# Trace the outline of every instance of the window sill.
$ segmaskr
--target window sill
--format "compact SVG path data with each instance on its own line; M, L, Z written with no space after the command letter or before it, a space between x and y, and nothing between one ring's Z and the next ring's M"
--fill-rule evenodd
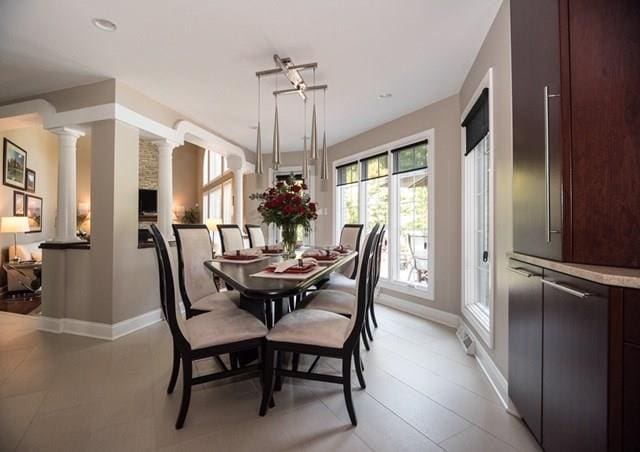
M427 300L428 301L433 301L433 293L432 286L427 286L423 288L413 286L412 283L405 283L381 278L379 283L381 288L387 289L407 295Z
M490 324L490 317L486 311L476 304L472 304L463 306L462 313L464 317L474 329L477 334L485 343L489 348L493 348L493 336Z

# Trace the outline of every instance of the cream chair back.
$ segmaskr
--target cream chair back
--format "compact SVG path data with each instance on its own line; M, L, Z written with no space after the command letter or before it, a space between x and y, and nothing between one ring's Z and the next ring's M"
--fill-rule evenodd
M234 224L222 224L217 226L221 238L221 242L222 252L230 251L241 250L245 248L244 243L242 232L239 226Z

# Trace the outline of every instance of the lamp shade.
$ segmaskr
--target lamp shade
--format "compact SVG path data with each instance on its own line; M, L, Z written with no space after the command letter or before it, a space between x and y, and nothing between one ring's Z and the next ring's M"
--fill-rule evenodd
M222 220L218 218L209 218L207 219L206 219L205 223L210 232L215 232L217 224L222 224Z
M2 217L0 220L0 233L13 233L26 232L30 231L28 219L25 215L21 217Z

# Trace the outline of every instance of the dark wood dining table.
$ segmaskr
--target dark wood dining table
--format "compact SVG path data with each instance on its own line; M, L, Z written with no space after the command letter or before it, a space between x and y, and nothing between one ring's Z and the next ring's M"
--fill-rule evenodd
M264 323L270 328L297 302L301 300L303 294L317 284L329 278L330 274L355 259L358 253L354 251L344 254L340 254L335 262L328 263L321 263L322 270L311 272L308 278L299 279L270 278L251 276L263 270L269 265L283 261L282 255L263 255L264 259L250 263L222 262L215 259L205 261L204 266L231 288L237 290L241 295L241 308L251 313ZM258 355L246 352L239 356L241 365L253 361ZM302 247L296 251L296 258L300 258L304 251L312 249L323 249L318 247ZM277 381L276 388L281 387L281 381Z

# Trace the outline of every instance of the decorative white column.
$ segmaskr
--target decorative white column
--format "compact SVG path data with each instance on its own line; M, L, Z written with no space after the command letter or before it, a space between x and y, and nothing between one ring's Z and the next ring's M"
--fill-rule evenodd
M159 229L166 239L171 239L173 236L172 226L173 208L173 182L172 157L173 149L179 144L166 140L153 142L158 148L158 159L159 163L158 174L158 219L157 224Z
M59 145L58 180L58 200L56 221L55 242L75 242L81 240L76 236L77 222L77 211L76 186L77 182L76 171L76 147L78 138L85 135L83 132L65 127L52 129L50 131L58 135Z
M234 211L235 221L244 231L243 216L243 179L244 159L237 155L232 154L225 157L227 161L228 168L232 170L234 179Z

